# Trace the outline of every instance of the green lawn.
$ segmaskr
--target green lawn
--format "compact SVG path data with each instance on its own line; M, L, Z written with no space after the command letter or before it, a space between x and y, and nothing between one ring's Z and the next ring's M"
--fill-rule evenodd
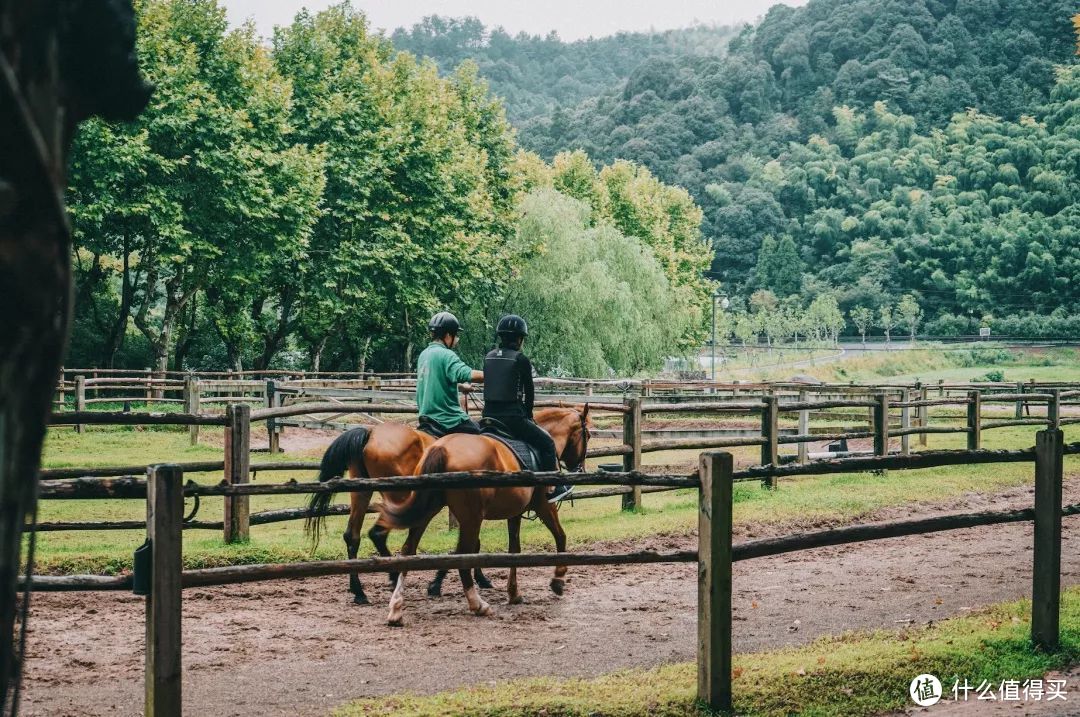
M856 474L798 478L782 481L779 491L763 490L758 482L738 484L735 493L736 524L759 523L800 526L819 521L850 521L882 508L920 500L944 503L967 492L991 492L1032 481L1032 466L1025 464L1002 464L890 473L886 475ZM207 435L218 444L189 447L186 433L181 431L90 428L82 435L65 428L49 432L44 460L47 467L121 465L171 461L213 460L221 457L220 438ZM688 490L645 495L643 511L634 515L620 511L620 498L587 500L564 506L561 515L572 548L587 549L592 542L694 532L697 521L696 492ZM132 551L143 541L143 530L50 532L38 534L37 569L42 572L114 573L129 568ZM300 521L252 527L250 543L226 546L217 531L185 531L185 562L190 568L244 562L267 562L309 559L312 555ZM40 521L140 520L146 516L143 502L131 500L43 501ZM986 447L1017 448L1034 444L1034 428L1021 427L989 431L983 436ZM436 518L421 545L424 552L448 552L456 540L445 515ZM344 529L344 516L328 518L328 530L314 555L319 558L343 558L344 550L339 536ZM524 550L552 548L551 537L540 523L525 522L522 538ZM303 506L301 496L256 496L251 499L251 511ZM694 464L698 451L675 451L645 455L647 465ZM488 523L482 535L483 550L505 550L506 538L504 523ZM314 471L259 473L257 481L313 480ZM204 500L198 516L202 520L221 520L222 501ZM930 448L962 448L963 436L931 435ZM275 456L274 460L316 459L319 450ZM742 463L754 462L755 449L733 450ZM202 482L220 482L221 473L205 473L192 476ZM1080 427L1067 427L1067 440L1080 440ZM271 456L255 454L255 466ZM364 555L372 550L368 541L363 541ZM398 545L405 535L399 532L392 546ZM1076 465L1071 458L1067 465L1071 471Z
M910 680L924 672L939 677L948 702L955 679L976 686L986 679L996 687L1004 680L1025 680L1080 661L1080 589L1063 593L1061 617L1062 646L1058 652L1049 655L1032 649L1029 638L1030 602L1024 601L1004 604L928 626L897 631L856 632L823 638L803 647L734 656L733 693L738 715L780 717L797 714L814 717L875 715L913 705L907 693ZM691 662L644 670L630 670L592 679L538 678L470 688L424 697L406 695L363 700L343 706L334 713L339 717L449 717L453 716L486 717L677 717L705 714L695 702L696 668Z

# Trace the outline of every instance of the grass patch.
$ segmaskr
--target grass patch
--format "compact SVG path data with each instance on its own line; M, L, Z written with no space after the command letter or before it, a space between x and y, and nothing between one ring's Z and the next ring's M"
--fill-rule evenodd
M737 714L765 716L812 715L821 717L873 715L910 706L908 683L920 673L937 675L949 700L954 679L977 685L984 679L997 686L1003 680L1024 680L1080 661L1080 589L1063 593L1061 618L1062 647L1051 655L1033 650L1029 640L1030 601L1003 604L926 627L894 631L857 632L820 639L804 647L735 656L733 690ZM705 714L695 702L696 665L684 662L648 670L630 670L593 679L527 679L427 696L400 696L366 699L343 706L333 713L338 717L424 717L457 715L475 717L670 717Z
M928 344L925 348L867 353L820 365L776 368L765 367L756 372L741 371L725 374L724 379L787 380L794 374L810 375L826 382L846 382L871 383L883 379L901 382L924 381L968 382L974 380L984 380L987 374L1000 374L1003 381L1080 381L1080 352L1071 348L1027 349L1003 348L990 344L975 348Z

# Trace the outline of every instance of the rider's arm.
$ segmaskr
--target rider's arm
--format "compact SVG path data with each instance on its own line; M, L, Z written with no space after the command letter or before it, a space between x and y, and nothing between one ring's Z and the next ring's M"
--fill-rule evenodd
M471 382L476 383L478 382L482 384L484 377L483 371L475 370L471 370Z
M476 371L472 369L459 357L455 353L448 361L446 367L446 379L449 383L456 384L466 383L477 380L475 376L479 375L482 381L482 372Z

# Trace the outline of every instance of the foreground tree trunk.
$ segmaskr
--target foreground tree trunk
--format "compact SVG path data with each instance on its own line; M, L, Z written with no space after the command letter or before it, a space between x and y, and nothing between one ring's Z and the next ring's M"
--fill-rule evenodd
M15 652L16 580L24 522L35 512L37 473L55 382L66 346L72 294L70 233L63 202L68 147L77 122L96 113L110 119L131 119L144 107L150 93L138 76L134 55L134 19L129 0L82 1L38 0L0 0L0 617L0 705L10 706L18 679L18 660Z

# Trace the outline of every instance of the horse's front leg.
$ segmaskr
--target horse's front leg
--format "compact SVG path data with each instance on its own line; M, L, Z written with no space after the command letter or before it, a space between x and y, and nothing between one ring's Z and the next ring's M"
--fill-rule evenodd
M548 502L542 492L543 489L537 489L539 497L533 499L532 506L540 519L552 534L555 541L557 553L566 552L566 537L558 517L557 508L554 504ZM558 565L555 569L555 573L550 585L552 591L557 595L563 595L567 565Z
M510 553L520 553L520 536L521 522L522 518L520 516L508 519L507 523L509 536L508 549ZM516 567L511 567L507 588L508 594L508 600L510 604L520 604L524 602L519 590Z
M459 535L456 553L463 554L478 553L480 548L480 541L479 537L481 521L479 517L471 516L465 520L460 519ZM486 616L491 614L490 604L483 600L477 587L473 582L472 573L468 568L459 570L459 574L465 594L469 610L478 616Z
M350 496L350 514L346 530L342 536L347 547L347 555L350 560L357 558L361 538L364 519L372 496L372 492L352 492ZM369 600L364 591L358 573L349 573L349 588L354 596L354 603L360 605L368 604Z

